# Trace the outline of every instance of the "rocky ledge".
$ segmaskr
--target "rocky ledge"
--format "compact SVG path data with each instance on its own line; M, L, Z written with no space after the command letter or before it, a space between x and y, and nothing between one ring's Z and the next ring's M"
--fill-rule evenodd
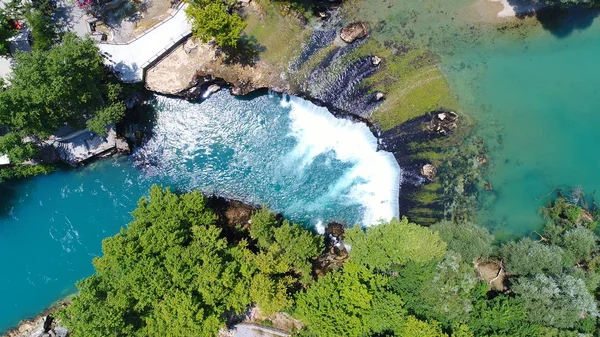
M244 95L259 89L269 88L286 93L290 89L282 78L281 73L272 65L264 61L250 62L233 62L214 45L201 42L191 37L184 43L146 72L145 82L146 88L152 91L164 94L184 96L188 97L188 90L209 81L218 79L231 85L233 95Z
M7 332L2 336L7 337L65 337L69 336L69 332L65 327L60 325L54 318L52 315L55 311L65 306L69 305L69 301L61 301L42 312L41 314L34 318L21 321L18 327Z

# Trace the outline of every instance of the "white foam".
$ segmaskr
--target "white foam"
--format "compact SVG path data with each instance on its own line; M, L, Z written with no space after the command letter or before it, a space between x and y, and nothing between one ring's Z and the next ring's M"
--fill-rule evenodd
M284 107L290 106L291 134L299 141L291 155L302 158L302 166L309 165L320 154L330 151L334 151L336 159L353 164L352 170L338 179L331 193L336 193L339 189L352 185L348 197L365 208L362 224L366 226L374 225L382 221L388 221L394 217L398 217L399 209L399 189L402 172L392 153L377 150L377 140L366 125L334 117L326 108L317 106L307 101L294 97L285 97L280 104Z

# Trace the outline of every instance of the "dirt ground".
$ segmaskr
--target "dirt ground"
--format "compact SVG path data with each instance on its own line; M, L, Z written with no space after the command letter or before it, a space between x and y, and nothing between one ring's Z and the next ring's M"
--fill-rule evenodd
M116 10L108 12L104 21L96 26L96 30L106 33L108 42L122 43L127 42L142 34L163 20L170 16L179 2L176 0L146 0L138 1L128 0Z
M476 268L478 274L481 279L487 283L490 284L490 288L493 290L501 291L505 289L504 283L505 272L500 263L495 261L485 261L477 263Z

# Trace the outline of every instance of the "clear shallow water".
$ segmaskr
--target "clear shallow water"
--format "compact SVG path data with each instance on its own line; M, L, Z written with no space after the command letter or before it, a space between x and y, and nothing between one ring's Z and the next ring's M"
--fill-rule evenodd
M276 95L265 95L249 100L234 99L225 92L219 92L200 105L158 96L156 103L158 112L152 139L132 156L103 160L82 168L0 185L0 246L2 250L0 287L2 298L0 305L0 332L17 324L21 319L35 315L55 301L73 292L75 281L90 275L94 271L90 260L101 253L101 239L114 234L132 219L129 213L153 183L179 190L196 189L271 207L292 219L310 226L331 220L367 224L397 216L400 170L392 154L376 151L377 141L366 126L335 118L324 109L297 98L282 98Z
M582 185L589 196L600 188L600 160L597 155L599 136L597 126L600 122L600 66L597 59L600 54L600 25L597 20L585 30L577 30L562 39L545 30L526 38L495 38L476 48L467 48L444 61L445 70L458 94L465 110L476 118L478 124L477 135L484 138L492 159L488 177L494 187L494 192L483 192L483 208L480 214L480 223L500 232L524 234L542 226L543 222L538 213L539 208L549 201L555 188L567 188Z

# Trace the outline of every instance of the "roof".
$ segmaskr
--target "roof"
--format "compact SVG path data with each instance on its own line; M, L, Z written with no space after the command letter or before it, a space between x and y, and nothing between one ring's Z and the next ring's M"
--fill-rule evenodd
M4 154L3 154L1 155L0 156L0 165L9 165L10 163L10 159L9 161L8 155Z

